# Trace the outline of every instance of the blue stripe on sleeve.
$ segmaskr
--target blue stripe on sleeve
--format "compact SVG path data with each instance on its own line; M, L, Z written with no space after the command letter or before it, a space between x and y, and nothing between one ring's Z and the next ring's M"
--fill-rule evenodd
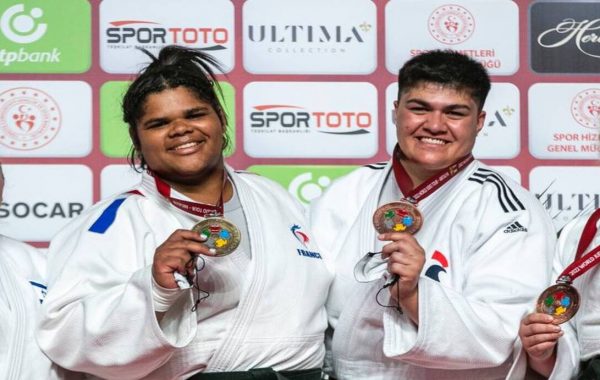
M47 289L47 286L43 284L33 281L29 281L30 284L37 287L42 289L45 290Z
M116 214L119 208L126 198L121 198L113 201L104 211L100 216L89 229L88 231L97 233L102 234L106 232L116 219Z

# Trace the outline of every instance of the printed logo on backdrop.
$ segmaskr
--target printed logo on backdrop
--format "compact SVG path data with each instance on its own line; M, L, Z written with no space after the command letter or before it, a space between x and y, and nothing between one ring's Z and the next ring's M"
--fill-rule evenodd
M87 156L92 148L92 112L91 88L86 82L78 81L0 81L0 155L7 157L80 157Z
M415 56L433 49L451 50L460 52L480 62L493 75L512 75L518 70L519 60L519 34L518 7L514 3L501 0L475 1L464 1L459 5L452 3L426 2L419 0L391 0L386 5L385 27L386 39L386 68L395 75L403 63ZM411 36L399 40L398 36Z
M312 56L333 55L343 55L347 52L347 48L353 44L365 44L366 34L372 31L373 25L365 21L358 25L326 25L312 24L292 25L288 24L282 25L273 24L265 25L248 25L247 34L249 42L267 44L272 46L266 47L266 52L274 54L304 54Z
M589 2L565 1L563 2L542 2L531 5L529 14L530 20L531 66L534 71L544 73L600 73L600 44L598 43L600 23L600 15L597 2Z
M600 150L600 89L591 84L564 83L558 84L535 84L530 89L530 121L529 125L530 141L530 150L535 157L546 158L569 159L574 158L598 160Z
M520 97L519 90L515 85L508 83L494 83L484 105L484 109L486 116L483 129L478 134L473 151L474 156L481 159L508 159L515 158L519 154L521 149L520 124L521 124L519 111Z
M507 105L500 110L496 109L491 116L491 120L487 121L486 124L488 127L492 127L496 125L500 127L507 127L507 119L511 117L515 113L515 109L509 105ZM488 115L488 119L490 118Z
M598 129L600 128L600 89L594 88L590 88L578 93L571 102L571 111L574 118L579 124L587 128Z
M73 0L47 1L35 0L10 1L4 6L0 6L0 72L21 73L51 73L82 72L88 69L90 64L90 3Z
M351 110L343 111L312 110L306 107L291 105L282 105L271 104L267 105L257 105L253 106L254 111L250 112L250 133L279 133L287 134L291 133L298 134L320 133L336 135L361 135L371 133L373 125L371 113Z
M55 138L61 126L61 114L59 106L53 98L42 91L32 88L21 87L8 90L0 93L0 144L12 149L23 150L37 149L47 144Z
M307 207L312 201L320 196L331 183L335 179L349 173L357 167L355 166L303 166L281 165L255 165L248 168L248 171L254 172L269 178L279 183L285 188L297 199Z
M535 167L530 174L530 189L542 203L552 218L558 231L567 223L583 213L600 208L600 182L596 179L600 177L600 167L554 166L556 167Z
M44 13L41 8L35 7L26 12L24 4L15 4L4 11L0 18L0 29L6 38L16 43L25 44L37 41L45 34L48 25L39 21Z
M429 18L429 33L438 41L442 43L451 45L461 43L470 38L475 29L475 21L471 13L465 8L461 6L452 4L454 5L444 5L434 10Z
M519 89L514 85L510 83L493 83L489 94L484 105L484 109L486 116L483 129L478 134L473 151L474 156L481 159L510 159L518 156L521 149L520 126L521 122L519 109L520 101L520 96Z
M42 200L34 200L29 202L25 201L17 201L13 203L3 202L0 206L0 220L6 218L13 217L18 219L22 219L30 217L42 219L73 218L77 216L83 211L84 207L82 203L78 202L46 202Z
M172 44L183 45L191 45L202 51L216 51L226 49L225 45L229 40L229 31L225 28L220 27L214 28L192 27L166 27L157 22L141 20L119 20L110 22L110 27L106 29L106 41L108 49L123 49L132 47L150 49L159 49L163 46Z
M23 241L42 242L50 240L64 225L82 213L85 208L90 206L92 201L92 172L88 167L81 165L17 165L5 164L3 169L6 180L3 199L0 205L0 222L3 234ZM68 177L68 181L60 180ZM39 191L42 186L44 191Z
M266 25L248 25L248 38L250 42L259 43L270 43L275 45L267 49L268 52L283 54L287 53L304 52L304 50L294 50L293 44L315 45L315 50L309 49L306 52L312 54L327 54L346 53L345 48L342 44L349 44L356 43L361 44L365 43L365 39L363 35L371 31L373 25L365 21L358 25L320 25L316 24L292 25L278 25L274 24ZM315 44L335 44L341 47L329 49L324 45L322 48ZM286 45L293 45L287 48Z
M338 3L309 0L298 2L282 2L274 0L259 0L244 3L244 65L251 73L263 73L294 74L303 73L326 74L367 74L373 72L376 66L376 6L370 2L348 0L343 13L339 12Z
M179 1L177 7L164 8L164 2L157 0L146 0L143 7L139 7L139 2L135 0L104 0L100 5L101 45L101 65L104 70L111 73L129 73L138 72L142 64L149 59L137 49L144 48L155 54L164 46L174 44L192 47L212 54L222 64L225 71L230 71L233 66L233 49L234 41L233 6L229 1L221 1L201 2L190 0Z
M251 157L369 157L375 155L377 148L377 91L370 83L342 83L321 82L317 83L285 82L252 82L244 88L244 149Z

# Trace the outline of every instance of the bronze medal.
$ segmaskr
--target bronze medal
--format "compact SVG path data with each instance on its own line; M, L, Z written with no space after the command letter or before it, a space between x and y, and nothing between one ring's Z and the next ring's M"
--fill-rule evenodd
M414 235L422 226L422 215L415 205L407 201L398 201L383 205L376 210L373 216L373 224L378 233L401 232L406 232Z
M236 226L225 219L218 217L210 217L198 222L191 230L199 233L207 238L204 244L215 251L214 256L225 256L230 254L238 247L241 240L240 230Z
M579 295L576 289L568 283L557 283L543 291L537 301L536 312L547 314L555 318L558 323L561 324L572 318L576 313L579 307Z

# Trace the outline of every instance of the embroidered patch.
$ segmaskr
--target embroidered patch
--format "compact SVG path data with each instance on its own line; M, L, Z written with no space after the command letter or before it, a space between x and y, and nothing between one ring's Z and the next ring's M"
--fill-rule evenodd
M296 224L295 223L290 229L290 230L294 236L303 246L307 247L310 240L308 236L308 235L301 231L302 227Z
M309 248L308 245L310 239L308 235L302 231L302 227L296 224L295 224L290 227L290 230L294 236L305 248ZM322 259L320 253L308 250L309 249L300 249L296 249L299 256L307 257L312 258L318 259Z
M440 252L436 250L432 255L431 259L435 261L440 264L432 264L426 271L424 275L438 282L440 282L439 276L440 272L447 273L445 268L448 268L449 265L446 257Z

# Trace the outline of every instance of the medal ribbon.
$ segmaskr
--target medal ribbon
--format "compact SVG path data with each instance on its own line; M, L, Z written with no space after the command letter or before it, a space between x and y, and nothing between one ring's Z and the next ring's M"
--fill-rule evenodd
M589 218L585 226L579 241L574 261L561 273L557 281L570 283L578 277L582 275L600 262L600 245L594 248L583 256L582 255L585 249L589 246L597 231L597 223L600 218L600 209L597 209Z
M219 199L216 205L192 202L171 197L171 187L157 176L152 173L150 173L153 177L155 181L156 187L159 193L168 200L174 206L184 211L194 215L202 217L213 216L223 216L223 194L226 181L226 175L224 172L224 177L223 184L219 198Z
M408 174L400 162L399 156L401 152L397 144L394 151L394 157L392 165L397 184L407 200L414 204L418 203L418 201L427 197L455 176L474 160L474 157L470 154L457 160L456 162L441 170L420 185L413 189L413 184Z

